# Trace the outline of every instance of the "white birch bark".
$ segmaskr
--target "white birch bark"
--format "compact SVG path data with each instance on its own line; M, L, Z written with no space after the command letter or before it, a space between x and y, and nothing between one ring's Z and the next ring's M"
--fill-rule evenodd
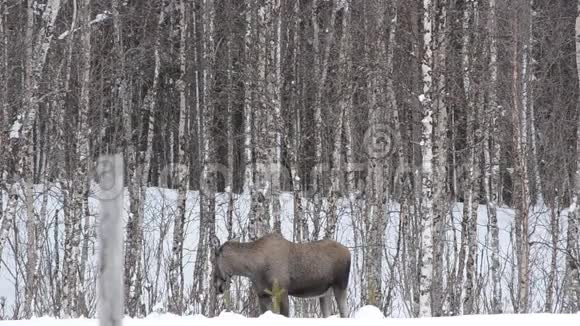
M369 158L366 183L368 197L366 207L366 231L368 247L364 255L364 262L367 283L363 291L364 296L366 291L367 303L381 307L383 306L383 291L382 280L384 236L386 222L385 209L385 181L387 173L385 164L390 156L390 144L386 143L392 141L388 139L383 140L382 136L389 138L390 134L385 134L384 126L387 119L387 112L384 105L388 101L382 94L383 84L379 74L371 72L368 83L369 113L369 126L366 151ZM387 46L382 38L378 38L376 50L372 48L368 48L369 62L380 61L379 66L391 69L388 65L392 65L389 56L385 51ZM370 10L376 13L370 15L369 34L376 33L375 28L380 29L385 27L385 8L370 6ZM392 49L393 44L389 44L388 47Z
M497 32L496 9L496 0L489 0L489 6L488 29L490 34L489 39L489 73L490 71L488 94L488 115L487 120L489 124L488 129L484 135L484 156L486 169L484 178L486 193L486 201L488 205L488 210L491 238L491 262L492 284L492 312L497 314L502 312L502 292L500 278L500 268L499 233L497 217L497 210L499 195L498 193L500 173L499 168L501 145L500 134L498 124L499 118L503 115L497 101L497 82L498 78L497 55Z
M536 123L534 96L534 90L536 82L535 65L535 60L532 54L535 41L534 36L534 19L535 15L534 4L534 0L529 0L529 14L527 30L528 35L527 42L524 47L523 62L526 68L523 77L523 97L524 109L528 108L529 122L529 142L531 150L532 160L532 173L535 189L535 194L534 203L541 206L544 205L542 181L540 175L540 170L536 136Z
M277 232L281 232L280 191L281 163L281 149L282 143L280 118L281 120L282 92L282 73L281 67L282 63L281 59L282 43L282 9L280 0L276 0L271 2L269 6L270 22L268 28L270 37L269 58L269 62L270 70L268 76L268 92L273 108L273 113L268 115L268 137L270 140L269 153L271 168L271 180L270 213L273 218L273 230Z
M345 117L352 109L352 88L350 80L352 72L351 33L351 17L350 0L345 0L342 6L342 32L339 49L339 68L338 76L340 85L344 85L341 89L341 93L338 107L335 113L335 119L333 141L331 180L329 211L326 215L330 217L327 223L325 238L334 238L336 231L338 218L338 214L336 205L340 195L343 183L342 164L342 154L343 148L342 143L342 139L345 121Z
M326 71L321 58L320 49L320 29L318 21L318 0L312 0L311 19L313 32L312 39L312 46L314 61L313 73L316 81L316 93L314 103L314 145L315 149L314 153L315 157L315 165L312 175L311 186L314 193L315 216L313 218L314 222L318 221L317 213L320 200L321 174L322 154L322 115L321 100L325 79L321 75L321 71Z
M215 174L213 169L214 149L213 135L211 126L214 120L215 112L214 104L212 100L214 71L213 71L215 43L214 28L215 9L213 0L203 0L201 15L202 40L201 38L202 51L200 54L201 60L202 76L201 80L202 88L201 132L202 138L202 172L200 176L200 225L198 249L196 258L194 276L194 294L199 301L204 290L206 265L208 256L207 245L209 240L215 233ZM212 282L210 282L206 299L205 314L212 317L215 313L216 297ZM176 243L174 241L174 253Z
M9 65L8 34L5 26L6 22L6 18L9 14L7 3L5 0L0 5L0 33L1 37L0 41L2 45L2 52L0 52L0 79L8 81ZM8 123L8 88L8 82L5 82L0 88L0 126L6 126ZM8 137L5 135L0 135L0 159L3 161L0 165L0 174L3 174L2 182L5 182L4 178L4 173L7 167L6 164L7 143ZM3 217L2 212L0 212L0 221ZM0 225L0 234L2 234L2 228Z
M234 148L235 138L234 109L232 96L232 92L234 88L233 76L233 70L234 68L232 54L233 39L231 35L233 31L229 30L230 35L227 38L227 63L228 67L227 74L227 86L229 90L227 96L226 106L227 112L227 167L225 187L226 187L225 191L228 197L228 206L226 218L226 227L228 234L228 239L232 239L234 237L233 230L233 226L234 204L235 200L234 195L234 164L235 146Z
M245 13L246 29L244 39L245 66L244 71L245 76L244 81L244 99L243 122L244 133L243 144L244 174L243 189L243 193L249 195L253 186L253 162L252 139L253 112L254 108L253 102L254 76L254 68L252 63L254 62L253 43L255 39L254 35L255 31L255 19L254 14L255 0L250 0L246 2L246 15Z
M447 138L448 120L446 104L446 65L448 28L447 9L447 5L439 3L437 11L437 30L438 28L436 57L434 59L434 69L437 80L436 99L437 114L435 117L434 138L433 151L435 156L434 165L434 212L434 271L432 296L433 316L439 316L443 314L443 306L445 302L444 279L443 275L444 265L445 233L449 208L447 192Z
M322 150L323 114L323 95L326 85L328 73L330 50L331 46L334 41L336 12L338 11L337 4L333 2L331 14L326 30L326 38L324 41L325 48L321 49L320 36L320 30L318 14L318 0L313 0L311 10L311 20L313 28L313 38L314 74L316 82L316 88L314 102L314 129L315 164L312 176L312 190L314 195L313 202L314 209L313 218L314 223L313 238L318 238L320 226L320 213L322 204L323 180L322 170L323 164Z
M462 58L463 82L466 105L467 127L466 131L467 135L467 156L465 169L467 173L465 176L464 216L463 221L468 224L464 226L467 232L462 234L462 246L467 258L465 268L466 277L465 290L465 297L463 301L463 312L466 314L471 314L473 310L475 256L477 253L476 240L477 234L476 230L477 220L477 158L476 125L477 117L476 113L477 109L475 103L475 93L472 88L472 68L475 60L470 50L472 37L471 38L472 31L475 27L474 18L474 5L472 1L468 1L465 5L462 24L463 30ZM463 269L463 265L459 265L456 300L460 300L461 294ZM456 312L459 310L458 301L456 301Z
M560 195L556 194L553 205L550 209L550 232L552 249L551 256L550 269L547 282L545 296L544 312L549 313L553 312L555 286L556 280L556 276L558 265L558 245L560 233L559 231L560 225L559 221L560 219L560 208L559 203L560 199Z
M432 315L431 304L431 292L433 272L433 159L432 139L433 131L432 119L434 112L433 104L431 99L432 93L432 76L431 76L433 60L432 51L433 40L432 31L432 4L431 0L423 0L423 15L422 19L423 27L423 54L421 70L422 71L423 91L421 95L422 109L422 126L421 149L422 158L421 173L421 249L419 311L419 316L424 317L428 317Z
M24 196L26 212L26 254L27 258L26 265L24 315L27 319L32 316L32 307L35 285L36 265L38 261L38 256L36 250L36 218L34 211L32 194L33 172L33 165L32 161L34 156L33 147L34 140L32 135L28 135L20 139L24 141L20 155L18 165L21 165L16 168L17 174L22 178L19 181L22 190L24 190ZM36 63L36 59L34 53L28 53L26 64L31 66L25 68L26 74L25 92L31 97L27 99L28 103L28 113L38 110L37 97L39 95L35 87L40 81L41 77L40 73L36 74L33 68ZM33 38L34 18L34 12L32 6L29 6L27 14L27 22L26 39L31 41L27 45L27 47L33 47L31 51L35 51ZM32 133L32 126L36 117L37 113L35 111L34 115L28 115L29 129L29 133Z
M308 224L303 223L301 183L299 161L299 153L301 146L301 124L300 105L301 97L299 85L299 81L301 77L301 72L298 61L301 49L300 43L301 39L299 20L294 18L293 31L292 70L293 80L292 84L291 101L292 109L291 124L289 154L290 166L292 182L294 220L293 221L293 240L300 243L309 232L304 230L303 226ZM300 13L300 6L299 2L295 2L293 8L293 13L297 18Z
M73 220L73 235L72 240L73 254L71 258L77 264L83 264L80 260L80 246L82 231L82 218L88 221L89 216L85 216L89 209L85 206L88 196L88 172L90 159L89 148L89 137L91 132L88 122L88 117L90 109L91 61L91 30L90 25L91 17L91 0L82 0L80 7L80 22L82 26L80 36L80 60L81 64L80 81L80 106L78 132L78 137L77 164L75 176L77 180L74 187L75 189L73 207L74 207ZM82 307L85 305L83 286L81 282L85 277L79 274L78 276L71 275L70 278L78 278L78 283L75 296L78 301L76 304L76 314L80 315ZM72 273L76 274L85 269L81 266L77 269L73 269Z
M179 56L180 78L177 82L177 89L179 93L179 112L178 135L178 147L176 171L177 175L176 182L178 186L177 205L177 211L174 219L173 244L169 275L171 291L169 310L174 313L179 314L183 313L184 308L183 291L184 283L182 262L183 264L183 249L186 208L186 197L188 186L188 171L187 164L188 160L185 151L187 144L188 133L186 132L187 110L187 104L186 91L188 87L186 78L187 70L186 52L187 44L187 13L185 0L179 1L179 29L180 41Z
M512 70L512 119L514 127L513 140L515 150L514 187L514 200L517 211L515 221L516 249L517 257L518 293L517 312L528 312L529 296L529 258L528 219L529 195L527 157L527 113L520 100L523 95L519 86L521 83L522 76L525 76L527 67L524 63L521 72L519 59L520 53L518 36L517 32L519 19L516 19L514 33L516 31L513 49Z
M574 190L568 216L568 224L566 250L566 267L568 271L566 283L568 290L566 301L568 311L572 312L576 312L580 311L580 273L579 271L580 251L578 243L579 231L578 221L580 214L580 204L578 201L580 194L580 167L577 167L574 177ZM577 10L575 24L575 40L576 64L578 79L580 82L580 0L577 3ZM576 159L580 159L580 118L577 122L576 149Z
M165 17L164 10L168 3L164 0L158 18L154 49L154 65L153 83L145 95L142 108L143 116L147 117L145 125L145 144L138 143L138 149L135 153L133 148L129 152L129 175L132 183L128 186L130 194L130 212L126 236L127 238L125 281L126 311L131 317L143 316L142 303L143 264L142 260L143 240L144 236L143 226L144 210L146 197L147 183L151 161L155 120L155 112L157 104L157 95L159 88L159 78L161 66L160 53L162 27ZM131 135L127 134L127 141L131 142ZM129 125L129 121L124 122Z
M254 124L255 140L254 144L255 154L255 188L251 199L250 222L250 239L257 239L271 230L270 218L271 218L272 166L271 150L273 140L270 131L271 121L270 117L274 112L271 102L268 63L270 55L269 51L270 45L269 30L267 23L271 17L271 8L265 3L260 3L257 7L257 15L254 19L256 34L256 41L254 48L256 59L257 75L255 79L256 103L256 108L254 112Z
M214 123L215 110L213 102L213 96L215 51L215 7L214 0L204 0L204 15L203 19L204 31L204 38L203 42L204 48L203 54L204 64L204 95L203 93L205 108L203 118L204 136L204 154L203 179L202 198L206 215L204 218L209 239L215 236L215 173L211 170L215 154L214 144L210 126ZM216 298L215 293L215 289L212 282L209 287L208 310L208 316L213 317L215 313Z

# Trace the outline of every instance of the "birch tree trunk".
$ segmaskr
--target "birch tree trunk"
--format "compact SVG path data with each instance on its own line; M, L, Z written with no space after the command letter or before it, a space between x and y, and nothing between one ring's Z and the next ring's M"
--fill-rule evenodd
M320 31L318 13L318 0L312 0L311 15L311 22L313 31L312 40L312 48L314 60L313 72L316 83L316 90L313 109L314 115L314 166L311 179L311 188L313 195L313 216L314 228L312 237L316 240L320 218L321 195L320 193L322 185L322 129L322 92L324 88L326 73L325 61L321 59L320 46Z
M91 64L91 28L90 24L91 10L91 0L82 0L80 8L80 21L81 25L80 42L81 68L80 79L80 106L78 132L78 142L77 164L75 176L77 179L74 186L75 190L73 208L74 206L73 228L74 232L73 237L73 260L79 261L80 257L80 244L82 232L82 220L83 216L87 222L89 217L86 216L89 190L88 172L90 159L89 138L90 137L89 130L88 119L90 108ZM80 275L79 271L85 270L80 266L79 270L73 270L72 273L79 273L78 278L78 284L75 295L78 301L76 305L76 314L80 315L86 304L84 299L85 293L83 290L84 285L82 282L84 275ZM82 261L76 263L82 265ZM71 279L76 276L71 275Z
M228 91L226 103L227 117L227 168L225 184L225 191L228 197L228 206L226 218L226 227L228 234L228 240L230 240L234 237L233 230L233 226L234 204L235 200L234 195L234 173L235 169L234 164L234 157L236 153L235 146L235 125L234 120L235 116L233 98L231 92L233 92L235 86L233 78L234 60L232 55L234 43L232 35L231 25L227 39L227 63L228 67L227 76L227 83ZM184 53L183 57L186 61L185 53ZM183 39L184 45L185 43L185 39Z
M215 168L214 164L215 154L212 125L214 121L215 111L213 98L215 50L214 27L215 9L213 0L203 0L201 8L201 45L202 49L200 54L202 73L202 79L201 83L202 91L201 131L202 139L202 172L200 176L200 220L199 241L194 274L194 288L196 297L201 296L205 282L205 267L208 256L207 245L215 233ZM216 304L215 289L210 281L206 298L205 313L208 317L214 316Z
M477 232L476 228L477 224L477 172L477 157L476 124L477 118L475 100L475 93L472 87L473 78L471 72L475 60L474 55L468 50L472 47L471 40L472 29L475 29L474 14L474 5L472 1L468 1L465 5L463 17L463 36L462 59L462 69L464 73L463 82L466 106L467 126L467 140L466 147L468 155L466 160L465 195L463 218L467 232L462 234L462 250L467 253L467 258L465 268L466 275L465 292L465 297L463 301L463 310L464 314L472 314L474 305L474 296L475 257L477 254ZM457 300L461 298L461 294L462 282L457 282ZM462 281L463 265L459 265L458 280ZM457 303L456 311L457 313L459 308Z
M158 18L154 49L154 68L153 83L145 95L142 108L143 116L147 117L145 125L145 141L144 145L137 141L137 153L133 149L129 149L129 176L132 182L129 186L130 204L130 213L128 221L126 238L127 238L125 281L126 310L131 317L141 316L145 313L141 297L142 293L143 271L142 255L144 234L143 227L144 211L148 179L152 153L155 118L155 111L157 104L157 95L159 88L159 78L161 66L160 55L160 41L165 14L164 13L167 2L163 0ZM126 134L127 142L132 139L130 134ZM124 123L130 125L129 120ZM125 118L130 119L130 115Z
M325 238L334 238L336 231L338 219L337 204L341 191L343 182L342 165L342 153L343 149L342 142L343 131L345 122L345 117L352 109L352 88L350 80L352 72L351 27L351 16L350 1L346 0L343 4L342 9L343 13L342 20L342 33L340 41L338 62L339 68L338 76L340 85L343 85L338 107L335 113L333 144L331 176L331 183L328 218Z
M535 188L535 196L533 199L533 204L543 205L543 193L539 167L538 155L536 145L536 121L534 111L534 90L536 77L535 74L535 59L533 56L533 50L535 41L534 36L533 22L535 14L534 7L534 0L528 0L528 7L527 36L523 48L522 61L523 67L522 76L523 80L522 85L522 99L523 109L529 119L529 130L524 131L529 134L529 145L532 152L525 155L532 155L532 161L531 172Z
M281 165L281 149L282 143L280 122L282 106L282 37L282 11L281 0L275 0L270 3L268 10L270 14L268 30L270 43L268 54L269 69L268 76L268 92L273 113L268 115L268 136L270 143L268 150L270 159L271 169L271 189L272 193L270 197L270 213L273 218L273 231L281 233L280 191Z
M300 243L309 232L303 230L303 226L306 225L302 211L302 192L299 161L300 159L299 152L301 148L301 120L300 109L301 97L299 84L302 78L300 66L298 60L302 50L301 43L301 33L299 19L294 19L292 39L293 43L292 54L292 70L293 82L291 88L291 98L290 102L292 107L290 138L288 152L292 183L294 220L293 221L293 240ZM293 8L293 13L297 18L300 14L300 6L299 2L295 2Z
M550 270L546 287L545 299L544 312L549 313L553 312L554 297L554 293L556 280L556 276L558 265L558 252L559 232L560 206L559 208L560 197L558 193L554 198L554 202L550 210L551 220L550 219L552 253L551 257Z
M446 242L445 235L448 213L449 209L447 191L447 133L448 123L447 110L445 98L446 80L446 67L448 24L446 1L439 1L437 8L437 28L438 32L436 41L437 45L436 56L434 59L434 73L437 79L437 86L435 96L437 111L435 118L433 152L435 156L435 168L433 172L434 182L434 201L433 205L434 209L434 262L433 289L432 294L433 300L432 304L434 317L443 315L443 306L445 301L443 272L444 270L444 247Z
M125 151L126 171L128 177L132 179L135 162L133 147L129 146L132 142L132 125L130 116L131 112L128 85L128 78L126 75L126 69L123 32L123 21L121 20L120 5L119 0L112 0L112 12L114 28L114 47L113 51L117 65L114 71L114 88L112 92L115 96L116 101L115 106L121 113L124 131L122 144ZM133 179L130 186L128 185L130 200L130 211L126 228L128 235L126 242L124 252L125 266L130 266L125 271L124 291L125 301L127 301L130 290L127 281L132 282L131 269L135 268L133 248L137 247L137 243L134 239L136 235L133 231L134 219L133 213L135 186ZM131 261L131 265L126 263ZM140 257L136 254L135 257Z
M422 108L422 126L421 149L422 158L421 173L421 248L419 314L420 317L428 317L432 315L431 299L433 270L433 155L432 141L433 131L432 118L434 114L434 109L432 99L432 78L431 74L433 65L432 46L433 46L432 25L432 4L431 0L423 0L423 46L422 69L423 92L420 97Z
M250 226L250 239L255 240L271 230L270 217L272 183L271 146L273 140L270 136L270 117L273 113L269 91L269 70L268 72L269 47L268 28L267 23L270 18L271 13L266 3L259 3L257 9L257 14L254 21L256 32L256 41L254 47L256 59L257 74L255 79L256 103L256 108L254 111L254 126L255 140L254 144L255 154L255 188L251 198L251 207L249 220Z
M391 136L385 132L387 115L385 108L386 99L381 95L384 85L378 73L370 73L368 83L369 112L368 121L369 128L365 136L366 153L368 156L366 186L367 199L365 216L366 232L368 246L364 254L364 263L367 283L363 291L363 297L366 293L366 302L379 307L383 307L383 292L382 280L384 237L387 216L385 212L385 188L386 170L385 163L390 155L390 146L391 139L386 138ZM382 37L378 39L376 49L372 48L368 49L369 62L379 61L379 67L385 67L385 63L391 65L389 57L385 51L386 45ZM374 14L369 14L371 21L368 27L368 34L372 35L385 26L385 8L368 6ZM388 44L389 48L394 45Z
M27 253L26 272L26 286L25 291L24 314L26 318L32 317L32 304L35 286L34 281L37 261L36 242L36 218L34 215L32 193L32 179L33 169L32 164L33 154L32 143L33 145L32 134L24 138L20 138L25 142L22 148L24 150L20 153L19 162L20 167L16 169L23 178L20 181L21 188L24 192L25 205L27 213L26 226L27 234L26 255ZM35 74L32 69L35 63L34 52L28 52L26 64L26 86L30 87L24 90L29 95L28 102L28 113L38 109L38 104L33 101L37 100L35 92L37 91L34 84L39 84L41 77L41 73ZM27 26L26 33L27 47L34 51L33 28L34 30L34 8L30 3L27 13ZM33 115L28 116L30 126L29 133L32 133L32 126L37 114L35 111Z
M186 132L187 110L187 93L188 85L186 76L187 72L186 68L187 30L187 13L185 0L179 1L179 30L180 40L179 55L180 77L177 83L177 89L179 93L179 112L178 135L177 172L177 177L176 181L178 186L177 201L177 210L174 221L173 242L172 252L169 275L171 290L171 297L169 305L169 310L176 314L182 314L184 310L183 287L184 289L183 269L182 265L183 261L183 251L186 205L186 198L188 187L188 169L187 164L188 160L185 151L187 145L188 133Z
M512 118L514 129L513 139L515 151L514 186L514 199L517 211L515 221L516 247L518 266L518 298L517 311L525 314L528 310L529 296L529 261L528 216L529 196L527 158L527 112L520 102L521 91L520 87L522 72L519 68L520 64L519 58L520 54L518 35L518 19L516 19L514 25L515 38L513 50L512 71L512 99L513 103L512 112Z
M572 196L572 200L568 215L568 224L566 250L566 260L567 278L566 282L568 289L566 301L567 306L569 312L576 312L580 311L580 256L578 222L580 214L580 204L577 202L580 195L580 166L576 168L574 179L574 191ZM577 9L575 25L575 38L576 64L578 80L580 81L580 0L577 3ZM577 114L577 119L576 156L576 160L580 159L580 114Z
M7 81L9 80L8 76L9 72L9 61L8 38L6 18L9 14L7 3L5 0L0 3L0 43L2 46L2 50L0 53L0 79ZM0 88L0 126L3 128L8 125L8 107L9 103L8 98L8 82L5 82ZM0 137L0 159L3 163L0 163L0 173L4 173L7 169L6 158L8 144L6 135L2 134ZM3 220L3 209L0 209L0 220ZM3 232L3 229L0 225L0 236ZM4 175L1 182L6 183Z
M73 1L73 10L70 31L67 42L66 59L61 70L65 70L56 81L57 87L61 87L65 93L56 97L53 106L62 108L55 113L56 127L56 135L58 139L65 139L65 118L69 112L65 104L65 94L70 91L72 65L73 59L73 50L75 45L74 36L77 29L77 1ZM60 269L59 248L60 244L58 238L59 231L58 224L58 211L55 215L56 220L54 226L55 259L56 263L54 275L56 276L55 285L54 314L60 317L63 313L63 285L66 274L64 266L62 269L62 274ZM70 199L71 186L67 180L61 183L63 195L62 211L65 224L65 240L69 238L70 228L66 228L71 218ZM69 160L65 159L67 148L64 143L59 146L58 150L53 157L62 161L57 165L64 170Z
M322 134L323 130L323 100L324 92L328 75L329 59L331 46L334 41L336 15L338 10L337 4L333 2L330 16L326 30L326 38L324 41L324 48L321 50L319 18L319 5L318 0L313 0L311 10L311 19L313 31L313 45L314 67L313 72L316 82L313 112L314 110L314 162L315 166L312 175L313 207L313 214L314 228L312 237L317 240L320 229L320 216L322 205L322 197L324 189L323 162Z
M500 173L499 169L501 136L499 130L498 122L503 113L501 108L497 102L497 80L498 76L497 57L497 39L496 0L489 0L489 15L488 19L489 43L489 72L488 103L487 117L488 127L484 134L484 157L486 170L484 178L486 202L488 207L489 225L491 236L491 262L492 284L492 312L498 314L502 312L502 295L500 278L499 245L499 233L497 217L498 193Z
M254 94L253 94L255 79L254 70L254 62L253 43L255 40L255 16L254 12L256 4L254 0L246 0L245 15L246 29L244 37L244 54L245 58L244 77L244 98L243 121L244 134L243 143L244 176L243 187L243 193L247 195L251 194L253 186L253 162L252 139L252 132L254 105L253 102Z

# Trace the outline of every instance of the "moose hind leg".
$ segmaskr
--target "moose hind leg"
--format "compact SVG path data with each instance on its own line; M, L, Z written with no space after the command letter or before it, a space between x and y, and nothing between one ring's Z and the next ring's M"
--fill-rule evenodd
M347 308L347 290L339 287L334 287L333 290L335 298L341 318L346 318L348 317Z
M281 297L280 312L283 316L289 317L289 298L287 294L283 294Z
M319 298L321 311L323 316L323 318L327 318L330 316L331 312L331 298L327 293Z

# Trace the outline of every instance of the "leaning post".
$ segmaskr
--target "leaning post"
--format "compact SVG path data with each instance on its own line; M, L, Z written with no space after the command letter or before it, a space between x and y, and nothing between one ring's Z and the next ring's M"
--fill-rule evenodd
M100 187L99 191L100 211L99 236L99 264L98 287L98 313L100 326L121 326L124 312L123 276L123 264L124 256L122 242L123 237L121 216L123 204L123 163L121 154L101 156L97 164L97 175Z

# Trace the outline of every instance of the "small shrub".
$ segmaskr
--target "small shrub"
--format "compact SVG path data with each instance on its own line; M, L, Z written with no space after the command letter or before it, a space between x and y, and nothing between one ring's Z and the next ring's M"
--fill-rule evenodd
M274 280L273 284L272 289L267 289L266 292L267 293L271 296L272 304L272 312L279 314L281 313L281 306L282 294L284 293L284 289L281 288L277 280Z

